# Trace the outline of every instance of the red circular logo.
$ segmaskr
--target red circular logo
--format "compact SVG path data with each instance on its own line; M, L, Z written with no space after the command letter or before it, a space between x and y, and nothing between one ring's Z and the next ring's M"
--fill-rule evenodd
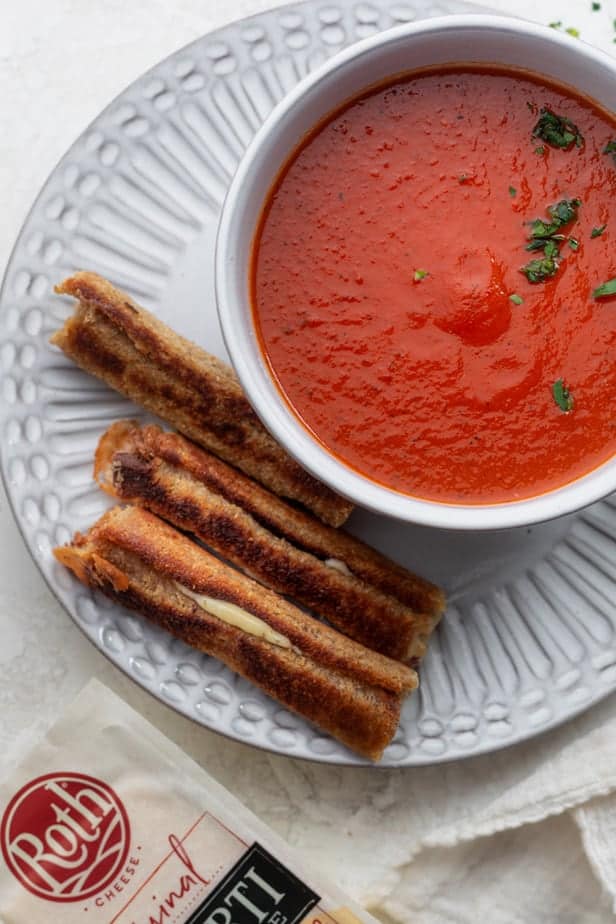
M58 902L72 902L92 897L109 885L121 871L126 861L130 844L130 825L124 806L114 791L104 782L81 773L52 773L37 778L26 785L15 795L4 812L0 826L0 840L5 861L11 871L26 889L41 898Z

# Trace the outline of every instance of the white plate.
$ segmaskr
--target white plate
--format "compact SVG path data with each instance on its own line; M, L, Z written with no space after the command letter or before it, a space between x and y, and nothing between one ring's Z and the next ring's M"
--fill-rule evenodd
M107 505L91 478L92 455L99 435L112 420L136 413L131 405L71 365L46 341L72 309L68 301L52 295L52 285L75 269L87 267L103 273L184 334L221 356L225 355L214 306L213 253L218 214L225 191L245 145L276 101L304 74L348 42L403 20L469 9L454 0L439 3L336 0L283 8L228 26L173 55L134 83L97 119L62 159L40 194L20 234L4 282L0 320L0 359L3 371L0 422L3 473L11 503L30 550L47 581L81 629L106 656L156 696L201 724L237 739L286 754L337 763L361 763L345 748L279 707L229 670L80 586L52 559L51 548L88 527ZM463 757L518 742L565 720L616 688L616 609L614 603L616 504L608 500L577 516L528 530L472 536L405 526L359 511L352 516L351 529L405 564L445 584L452 602L422 669L420 692L407 700L399 733L386 753L384 764L409 766Z

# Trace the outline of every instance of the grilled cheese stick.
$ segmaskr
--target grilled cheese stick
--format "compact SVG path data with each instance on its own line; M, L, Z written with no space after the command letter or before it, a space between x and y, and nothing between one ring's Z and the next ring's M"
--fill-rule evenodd
M152 425L141 427L129 420L112 425L101 438L96 454L95 477L103 488L121 500L142 505L184 531L192 533L218 553L261 582L325 617L341 632L382 654L406 662L421 658L425 650L426 639L435 624L434 613L417 613L399 600L353 574L345 562L333 556L321 559L281 536L275 535L238 504L232 488L241 480L245 493L264 493L262 489L177 434L167 433Z
M334 559L368 584L397 599L415 612L430 615L435 625L445 610L444 593L434 585L410 572L345 531L331 528L303 511L291 506L236 470L229 467L207 453L203 455L190 441L176 441L174 434L145 427L141 431L147 450L160 455L170 464L184 468L212 490L250 514L254 520L274 534L283 537L299 549L309 552L322 561ZM130 423L122 422L109 431L109 439L101 442L97 456L100 471L107 464L100 453L114 451L113 433L118 438L117 449L121 444L123 428L130 427Z
M80 272L62 282L54 291L75 297L78 301L75 313L50 340L81 367L181 431L193 440L261 482L274 492L304 505L324 521L334 526L342 525L353 506L303 470L276 442L264 428L250 406L232 369L222 361L179 335L100 276L89 272Z
M418 685L415 671L369 650L315 620L272 592L231 568L149 512L137 507L116 508L108 512L83 536L77 535L71 544L54 550L57 560L72 570L83 583L100 590L112 599L139 612L194 647L216 657L284 705L313 722L362 755L377 760L394 735L398 723L403 695ZM233 606L232 618L225 618L225 604Z

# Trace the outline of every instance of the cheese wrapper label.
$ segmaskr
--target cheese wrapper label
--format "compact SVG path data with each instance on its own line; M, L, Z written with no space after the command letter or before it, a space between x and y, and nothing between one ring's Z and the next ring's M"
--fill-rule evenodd
M239 924L369 924L375 920L314 871L309 870L297 854L183 752L108 689L93 680L13 776L0 787L0 924L77 924Z

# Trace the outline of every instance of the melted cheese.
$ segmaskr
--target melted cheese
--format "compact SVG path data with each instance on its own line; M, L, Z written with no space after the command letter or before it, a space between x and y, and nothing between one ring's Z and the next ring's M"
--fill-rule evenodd
M279 647L290 649L292 645L289 639L269 626L265 621L235 604L198 593L185 586L178 583L177 587L184 594L192 599L199 606L211 615L232 626L246 633L261 639Z
M326 566L330 568L338 571L348 576L352 576L352 573L346 564L346 563L336 558L329 558L324 561Z

